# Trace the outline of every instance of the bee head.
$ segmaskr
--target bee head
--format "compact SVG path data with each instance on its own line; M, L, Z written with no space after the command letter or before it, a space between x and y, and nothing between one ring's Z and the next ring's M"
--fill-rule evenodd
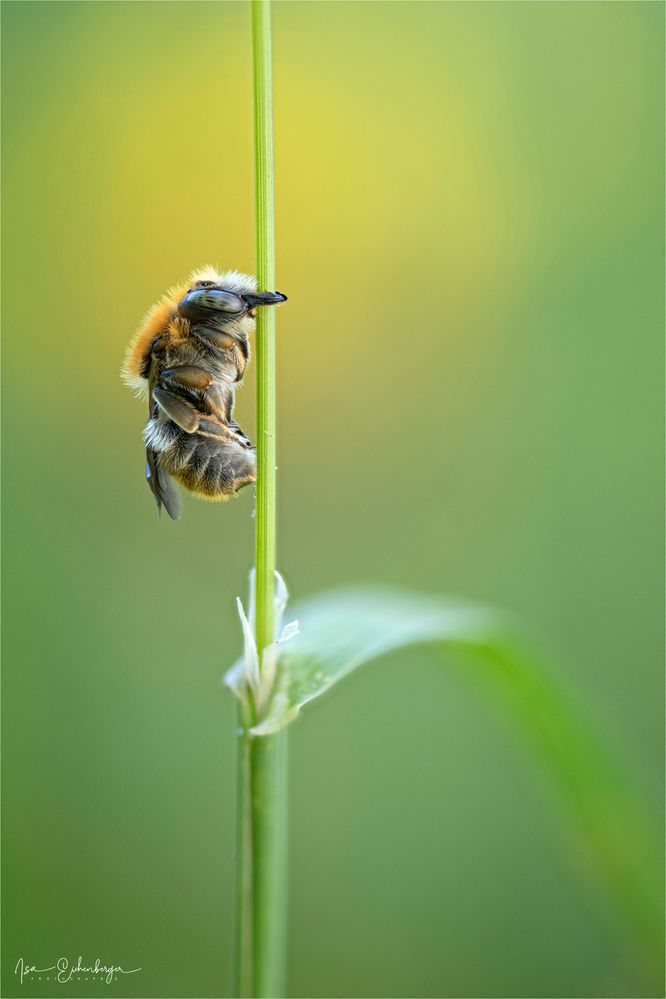
M181 316L194 324L210 326L219 329L231 327L230 332L246 333L253 329L253 322L240 322L245 318L253 321L256 308L280 303L287 300L287 296L277 292L257 292L255 278L235 271L218 274L210 268L192 275L188 289L178 304L178 311Z

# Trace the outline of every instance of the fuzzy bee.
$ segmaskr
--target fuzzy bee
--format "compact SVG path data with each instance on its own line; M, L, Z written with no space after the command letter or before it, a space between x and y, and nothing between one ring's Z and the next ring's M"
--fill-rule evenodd
M278 292L257 293L255 278L233 271L219 273L209 266L192 274L187 284L170 289L148 313L128 349L122 371L124 383L148 398L148 420L144 432L146 447L146 478L160 513L163 504L171 518L179 519L182 504L174 479L199 496L214 500L227 499L256 478L256 453L249 439L232 419L234 389L241 380L249 358L248 337L255 329L255 308L285 302L286 296Z

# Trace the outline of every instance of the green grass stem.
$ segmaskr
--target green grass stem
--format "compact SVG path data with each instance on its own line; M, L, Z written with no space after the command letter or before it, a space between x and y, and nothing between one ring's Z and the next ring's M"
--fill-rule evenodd
M284 972L286 905L286 824L287 732L265 738L251 738L248 731L253 721L252 705L241 717L238 773L239 789L236 987L235 994L240 997L275 997L284 995ZM257 370L257 453L255 585L255 639L260 654L274 639L274 609L276 550L276 378L275 309L258 309L255 350ZM252 0L253 79L257 274L258 290L275 291L274 175L270 0Z
M260 651L273 641L273 607L276 561L276 378L275 309L257 309L256 340L257 387L257 473L256 496L256 631L257 647ZM273 144L272 71L271 46L271 17L270 0L252 0L255 166L256 248L258 289L265 291L275 291L274 163Z

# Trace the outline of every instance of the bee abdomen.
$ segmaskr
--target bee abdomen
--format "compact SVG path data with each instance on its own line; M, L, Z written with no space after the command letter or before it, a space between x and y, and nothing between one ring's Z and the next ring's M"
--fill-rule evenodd
M203 420L198 432L188 434L171 421L162 422L152 418L146 427L145 436L146 444L157 453L159 466L189 490L201 496L213 499L227 498L235 494L240 488L256 479L256 457L254 449L241 442L231 431L219 425L210 426Z

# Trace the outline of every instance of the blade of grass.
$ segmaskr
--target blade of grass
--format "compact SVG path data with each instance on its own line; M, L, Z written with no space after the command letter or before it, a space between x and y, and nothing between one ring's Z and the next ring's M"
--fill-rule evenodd
M344 588L313 596L296 604L291 611L300 622L300 633L281 650L279 679L272 698L254 725L258 741L290 725L301 712L347 676L391 652L422 644L454 654L450 662L465 661L462 673L481 694L490 695L490 703L524 732L527 758L541 764L540 772L560 806L557 830L569 846L581 882L593 885L599 915L620 937L650 987L663 980L663 851L659 830L635 780L626 771L616 746L595 723L593 707L585 704L547 662L516 619L492 607L378 586ZM406 683L419 682L409 675Z
M273 641L273 608L276 560L276 384L275 309L257 309L256 332L257 399L257 469L256 500L256 627L257 649L262 650ZM274 291L275 285L274 178L271 38L271 13L270 0L252 0L255 166L256 251L258 291Z
M287 748L285 731L265 739L254 739L249 733L255 718L251 698L241 715L238 776L239 786L236 995L242 997L270 997L283 995L286 907L286 806ZM259 309L256 326L257 402L257 454L255 579L255 636L261 669L261 652L273 642L276 553L276 389L275 310ZM271 31L271 0L252 0L253 85L257 276L259 291L273 291L275 285L274 187Z

